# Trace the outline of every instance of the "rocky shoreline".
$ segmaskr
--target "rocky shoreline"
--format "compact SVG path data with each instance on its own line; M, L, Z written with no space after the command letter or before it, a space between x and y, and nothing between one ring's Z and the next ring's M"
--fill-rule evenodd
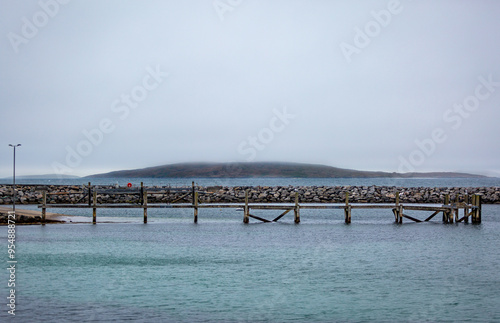
M11 207L0 207L0 225L5 225L9 223L9 220L11 220L16 224L41 224L42 220L41 212L34 210L24 210L16 209L15 214L15 218L8 215L13 213ZM47 212L46 217L46 223L65 223L68 217L72 216L52 213Z
M394 203L396 193L400 192L400 202L405 203L442 203L446 195L450 195L452 201L458 195L463 196L467 194L481 194L483 204L500 204L500 187L417 187L405 188L390 186L257 186L250 187L240 186L231 187L223 186L204 187L196 186L200 203L226 203L243 202L245 197L245 191L249 189L249 203L294 203L296 191L299 195L299 202L304 203L343 203L345 199L345 193L349 193L349 202L354 203ZM87 186L63 185L19 185L16 187L17 193L16 204L42 204L42 190L47 191L47 203L56 204L87 203L89 199ZM185 203L192 202L192 186L180 188L160 187L144 187L148 192L148 203ZM117 188L113 186L97 185L91 188L98 190L97 199L98 203L141 203L139 188L131 188L129 194L109 194L98 191ZM12 185L0 185L0 205L7 205L12 204Z

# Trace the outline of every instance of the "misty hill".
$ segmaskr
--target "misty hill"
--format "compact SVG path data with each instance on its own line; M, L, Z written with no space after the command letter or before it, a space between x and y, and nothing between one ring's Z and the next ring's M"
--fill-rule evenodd
M420 173L397 173L362 171L345 169L322 165L294 163L266 162L257 162L247 163L244 162L240 163L181 163L140 169L116 171L88 176L92 178L116 177L139 178L227 178L263 177L309 178L369 178L382 177L415 178L419 177L432 178L459 178L486 177L484 176L464 173L444 172Z

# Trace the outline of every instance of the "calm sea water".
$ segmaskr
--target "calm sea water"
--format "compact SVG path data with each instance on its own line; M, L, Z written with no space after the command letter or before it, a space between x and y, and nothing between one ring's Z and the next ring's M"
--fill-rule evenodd
M342 210L301 210L301 224L293 225L293 215L287 214L279 223L243 225L241 211L201 209L198 224L192 223L192 210L158 209L149 211L149 224L143 224L141 210L98 210L98 221L108 219L127 223L76 224L17 227L16 315L14 319L7 314L8 306L2 305L0 321L35 322L99 322L122 321L155 322L377 322L496 322L500 321L500 205L484 205L482 225L458 224L445 225L439 222L394 224L392 213L387 210L353 210L352 225L344 225ZM1 297L6 305L8 270L2 270L0 275ZM0 238L4 243L4 267L7 268L7 227L2 227ZM270 219L280 215L277 211L254 211L259 215ZM89 210L82 210L80 215L91 217ZM299 185L312 185L306 180L302 180ZM422 219L427 213L414 213ZM425 186L422 181L412 186ZM477 186L461 184L452 186Z
M16 182L22 184L58 184L85 185L89 182L95 185L113 185L118 184L123 186L130 182L134 185L139 186L141 182L148 186L159 185L186 186L190 186L193 181L198 185L203 186L211 186L215 185L230 186L286 186L290 185L297 186L305 185L312 186L335 186L356 185L360 186L369 185L387 186L410 187L462 187L500 186L500 178L447 178L443 179L427 178L412 178L408 179L400 178L312 178L308 179L298 178L133 178L129 179L125 178L78 178L76 179L17 179ZM8 179L0 179L0 184L10 184L12 181Z

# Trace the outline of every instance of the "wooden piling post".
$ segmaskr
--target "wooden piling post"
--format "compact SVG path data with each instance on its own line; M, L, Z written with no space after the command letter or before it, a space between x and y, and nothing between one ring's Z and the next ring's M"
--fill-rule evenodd
M295 194L295 199L294 216L294 221L296 224L300 223L300 217L299 194L297 191Z
M46 221L46 190L43 190L42 193L42 217L41 221L42 225L45 225Z
M481 223L481 212L482 206L481 195L477 195L476 200L477 205L478 209L477 210L476 223Z
M400 191L396 192L396 213L398 216L398 223L403 223L402 219L401 218L401 211L400 213L401 209L399 207L399 192Z
M92 204L92 197L91 182L88 182L88 202L89 208Z
M97 201L97 192L98 191L94 190L93 195L93 224L96 224L96 215L97 207L96 209Z
M144 205L144 186L143 182L141 182L140 195L140 199L141 205Z
M248 222L249 224L249 208L248 204L249 196L249 191L248 188L245 192L245 201L244 212L244 216L243 223L247 224Z
M457 194L455 200L455 206L456 208L454 209L455 223L458 223L459 217L459 202L460 198L459 194Z
M402 217L400 205L400 194L398 190L395 195L395 211L396 223L402 223Z
M476 223L476 213L477 209L475 208L476 206L476 194L473 194L471 198L471 207L472 205L471 214L471 221L473 224Z
M454 223L454 219L453 219L455 211L456 201L453 203L452 204L450 199L450 204L451 208L449 209L448 216L448 223L452 224Z
M197 223L198 221L198 194L197 190L194 194L194 223Z
M395 223L399 223L399 214L398 216L399 208L399 195L397 191L397 194L395 196L395 208L393 209L392 210L394 214L395 218Z
M444 212L443 210L443 223L448 223L449 215L449 211L447 208ZM444 198L444 204L445 206L449 206L450 202L450 198L449 194L446 194Z
M476 215L477 209L475 208L476 206L476 194L473 194L471 197L471 221L473 224L476 223Z
M345 224L346 224L350 223L348 221L348 192L346 192L345 195L345 205L344 210Z
M345 206L344 210L345 216L345 224L350 224L351 222L351 207L349 204L349 194L347 191L345 194Z
M144 210L143 217L144 217L143 222L146 223L147 223L147 190L144 190L142 186L142 181L141 184L142 198L143 212Z
M192 204L194 207L195 203L195 183L196 182L192 181Z
M400 203L400 191L396 192L396 205L397 209L398 223L401 224L403 223L403 208L401 204Z
M395 208L392 209L395 219L395 223L398 223L397 209Z
M469 208L468 209L469 198L469 194L467 194L463 196L464 202L464 223L468 223L468 216L467 216Z

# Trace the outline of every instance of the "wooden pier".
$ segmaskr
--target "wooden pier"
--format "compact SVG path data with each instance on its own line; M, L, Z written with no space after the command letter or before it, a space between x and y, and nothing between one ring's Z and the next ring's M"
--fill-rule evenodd
M199 209L208 208L222 208L243 209L243 223L250 223L250 218L266 223L278 221L293 210L294 214L294 223L300 223L300 210L310 209L325 210L344 209L344 222L349 225L352 220L352 209L386 209L392 211L395 219L395 223L402 224L404 218L416 222L427 222L442 212L442 223L468 223L470 218L473 224L481 224L481 195L470 195L456 196L452 199L446 194L442 205L418 204L403 205L400 201L399 193L396 193L394 204L379 204L359 203L353 204L349 202L349 193L345 192L345 203L314 203L300 204L299 193L295 192L295 203L249 203L249 190L245 191L244 203L199 203L199 192L195 189L194 182L190 191L168 204L148 204L148 194L161 194L165 192L165 188L159 189L145 188L142 182L140 189L133 189L121 188L100 190L92 188L89 182L87 196L87 203L63 204L47 204L47 191L42 189L42 204L37 206L42 209L42 224L45 224L46 208L93 208L93 224L97 224L97 209L104 208L114 208L143 209L143 222L147 224L148 208L192 208L194 212L194 223L198 222ZM140 203L136 204L112 203L98 203L97 197L98 193L111 195L116 194L134 194L140 196ZM270 220L251 214L251 210L282 210L281 214ZM408 215L404 211L420 211L433 212L423 220ZM176 203L189 196L193 199L191 203ZM168 191L186 191L186 188L169 188ZM460 218L460 211L464 212Z

